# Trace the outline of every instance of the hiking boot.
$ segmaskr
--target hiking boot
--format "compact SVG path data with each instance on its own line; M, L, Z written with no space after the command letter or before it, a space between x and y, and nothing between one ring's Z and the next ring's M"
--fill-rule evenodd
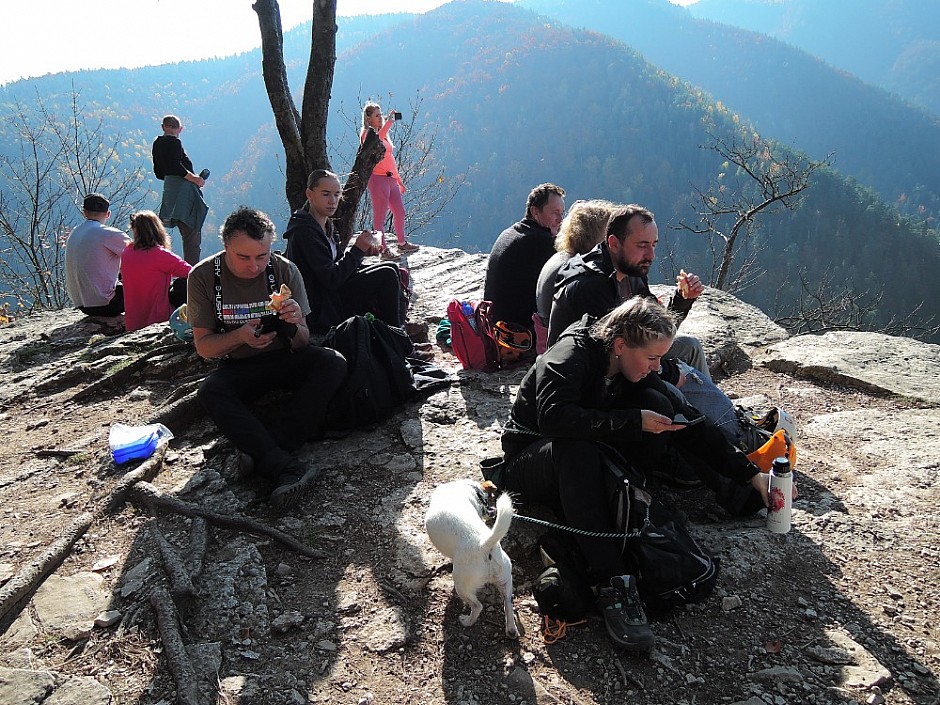
M406 241L398 244L398 249L399 253L409 253L417 251L420 249L420 246Z
M603 616L607 632L616 645L628 651L649 652L654 646L654 636L646 617L636 587L636 580L634 576L627 575L611 577L610 587L601 588L596 601L596 606Z
M320 469L314 468L306 470L298 460L292 460L284 469L279 476L277 486L272 492L269 498L270 504L279 509L288 508L295 505L303 496L313 483L320 473Z
M386 261L395 260L399 259L399 255L394 254L387 246L380 251L379 256L381 260Z

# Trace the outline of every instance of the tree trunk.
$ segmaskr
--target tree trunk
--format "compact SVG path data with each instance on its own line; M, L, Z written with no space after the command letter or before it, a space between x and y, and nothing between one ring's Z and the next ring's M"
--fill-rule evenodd
M332 170L327 153L326 130L336 56L335 46L336 24L336 0L314 0L310 55L304 87L301 126L302 137L305 155L308 160L308 172L320 168Z
M334 222L341 239L344 248L352 238L357 206L366 188L373 169L383 157L385 152L385 147L374 130L369 127L365 139L357 152L356 159L351 170L344 187L342 197L334 217Z
M286 196L292 212L305 203L306 178L311 171L320 168L332 170L327 153L326 129L336 57L335 40L336 30L336 0L314 0L311 48L303 95L302 116L297 112L290 94L283 54L283 34L277 0L256 0L252 6L258 15L262 39L262 63L265 85L285 151L286 171ZM365 189L372 169L384 155L384 148L372 130L358 150L355 162L346 183L335 221L345 246L351 238L358 204Z
M292 211L303 203L308 171L301 131L301 120L290 93L283 53L283 36L279 8L277 0L256 0L252 6L258 16L262 42L262 74L278 132L285 151L286 186L285 192Z

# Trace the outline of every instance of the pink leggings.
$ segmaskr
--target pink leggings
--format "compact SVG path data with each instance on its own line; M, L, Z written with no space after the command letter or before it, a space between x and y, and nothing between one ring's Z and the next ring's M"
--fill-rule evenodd
M387 213L391 209L393 216L394 228L399 244L404 243L406 239L405 234L405 213L398 182L392 177L374 174L370 178L367 186L373 206L373 230L384 231L384 226ZM385 246L384 237L381 246Z

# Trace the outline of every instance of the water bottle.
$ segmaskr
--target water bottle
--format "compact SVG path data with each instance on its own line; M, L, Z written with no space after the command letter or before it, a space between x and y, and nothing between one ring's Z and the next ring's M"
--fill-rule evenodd
M462 311L464 315L467 319L470 325L475 332L477 328L473 306L467 301L463 301L461 304Z
M769 505L767 513L767 530L776 533L788 533L791 526L792 498L792 473L789 461L786 457L779 457L774 460L769 475Z

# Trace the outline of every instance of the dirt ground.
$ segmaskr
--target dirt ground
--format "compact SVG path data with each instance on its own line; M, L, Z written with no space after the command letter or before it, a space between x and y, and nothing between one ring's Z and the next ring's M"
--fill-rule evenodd
M245 545L260 556L264 574L240 576L264 595L268 617L299 612L298 622L282 632L244 633L221 646L220 682L203 691L209 703L455 703L699 703L861 703L937 705L940 667L937 513L909 517L902 507L883 506L875 511L859 497L860 474L873 472L878 461L820 437L800 436L794 527L786 536L768 533L760 517L733 521L700 492L656 491L689 514L694 533L722 559L722 575L715 593L704 603L674 612L653 624L658 644L649 657L620 653L611 645L598 618L569 628L566 639L545 645L530 584L541 569L533 544L535 531L516 522L504 544L514 564L516 610L525 633L517 642L505 638L496 592L487 594L484 615L475 627L463 629L447 563L418 532L430 491L437 482L474 475L477 461L498 446L498 434L521 370L490 376L466 376L460 385L409 404L379 429L319 444L309 457L328 468L315 492L286 517L271 511L256 485L237 479L231 450L203 417L178 430L157 485L191 499L233 496L241 513L284 529L327 553L326 559L308 560L272 540L215 528L206 561ZM106 338L77 323L45 334L40 323L0 331L4 385L0 405L5 440L0 446L0 562L18 570L46 547L80 511L95 511L126 470L110 461L105 438L114 420L141 424L173 394L205 375L207 365L160 333ZM155 620L145 598L114 599L125 618L120 628L97 629L77 640L42 632L28 644L31 668L95 677L110 687L117 705L172 703L175 690ZM862 409L897 411L916 404L817 384L753 368L720 382L732 396L765 395L791 413L802 426L819 414ZM139 532L153 517L147 508L127 503L119 512L96 521L55 573L68 576L112 555L120 559L102 574L116 591L147 547ZM198 606L180 605L184 642L201 642L203 626L231 611L248 621L246 603L229 603L214 594L200 594ZM93 380L114 373L132 356L166 344L165 358L110 389L74 400ZM32 608L19 606L0 623L0 665L23 667L23 654L8 643L11 618ZM167 514L157 520L170 541L183 549L188 520ZM878 662L859 675L850 669L865 662L852 648L858 646ZM213 482L231 495L213 495ZM209 466L217 473L192 479ZM420 444L408 434L419 426Z

